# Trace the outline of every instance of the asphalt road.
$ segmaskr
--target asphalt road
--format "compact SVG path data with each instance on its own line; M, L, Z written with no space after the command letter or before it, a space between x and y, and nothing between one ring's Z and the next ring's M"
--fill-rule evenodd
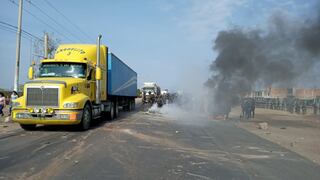
M315 179L320 180L320 167L312 162L290 151L237 127L234 121L215 121L193 115L176 115L171 116L155 113L146 113L142 109L134 112L122 113L121 117L115 121L98 123L87 132L79 132L67 127L39 127L36 131L28 132L18 129L4 135L0 135L0 179L139 179L291 179Z

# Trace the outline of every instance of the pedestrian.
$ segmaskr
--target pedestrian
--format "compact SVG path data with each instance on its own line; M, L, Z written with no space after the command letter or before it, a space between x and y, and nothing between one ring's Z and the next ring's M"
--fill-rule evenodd
M225 109L225 114L224 118L225 120L229 119L229 115L231 111L231 105L228 103L227 102Z
M4 116L3 109L5 107L6 103L5 97L3 93L1 91L0 94L0 116Z
M146 102L146 93L147 92L143 91L142 96L142 101L144 105Z
M255 99L252 99L251 104L251 113L250 114L253 119L255 115L255 110L256 104Z
M303 115L304 113L304 116L307 112L307 110L306 103L303 103L301 107Z
M313 112L316 116L317 113L317 109L318 110L317 106L314 102L313 107Z
M240 118L244 118L245 116L245 99L241 99L241 105L242 115L241 113Z
M12 108L12 105L13 101L17 99L18 97L18 93L15 91L13 91L11 95L10 102L10 107L9 112L11 117Z

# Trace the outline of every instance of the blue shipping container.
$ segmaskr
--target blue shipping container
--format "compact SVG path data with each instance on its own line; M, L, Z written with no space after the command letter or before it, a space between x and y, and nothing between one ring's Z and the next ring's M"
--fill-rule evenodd
M119 96L136 97L137 95L137 73L134 71L117 57L112 53L108 53L108 61L107 65L108 71L107 77L108 81L107 85L108 95Z

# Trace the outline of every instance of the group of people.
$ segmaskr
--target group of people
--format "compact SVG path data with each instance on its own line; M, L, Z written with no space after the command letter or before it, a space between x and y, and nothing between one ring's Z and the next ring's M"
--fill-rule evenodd
M252 98L246 98L241 100L241 105L242 113L241 117L246 118L244 119L254 118L255 114L255 106L256 104L254 99Z
M268 109L277 110L287 111L291 113L303 114L307 114L308 108L310 113L313 109L313 114L319 114L320 110L320 102L318 98L317 99L313 99L305 100L292 97L287 97L289 98L281 98L283 99L277 98L261 98L257 99L257 106Z
M3 109L7 106L5 105L9 105L9 116L11 115L12 107L12 101L18 98L18 93L15 91L14 90L11 94L11 96L8 103L6 100L6 98L4 94L5 93L0 92L0 116L4 116L4 114Z
M158 107L162 107L165 104L172 103L174 99L174 96L168 93L157 95L156 95L150 91L148 92L143 91L142 96L142 102L145 104L149 104L151 105L156 103Z

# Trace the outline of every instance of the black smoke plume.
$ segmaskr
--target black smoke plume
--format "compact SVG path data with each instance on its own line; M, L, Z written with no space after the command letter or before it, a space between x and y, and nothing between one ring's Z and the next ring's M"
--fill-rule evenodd
M218 112L222 109L235 103L238 97L248 94L254 88L275 85L286 87L291 87L297 84L296 80L308 72L314 66L319 63L320 47L320 23L319 18L299 23L291 20L280 14L277 14L272 16L266 29L256 29L246 30L239 28L234 28L220 32L215 40L213 50L219 53L216 58L210 66L212 75L205 84L210 90L212 97L211 108L214 113ZM313 75L318 77L320 73Z

